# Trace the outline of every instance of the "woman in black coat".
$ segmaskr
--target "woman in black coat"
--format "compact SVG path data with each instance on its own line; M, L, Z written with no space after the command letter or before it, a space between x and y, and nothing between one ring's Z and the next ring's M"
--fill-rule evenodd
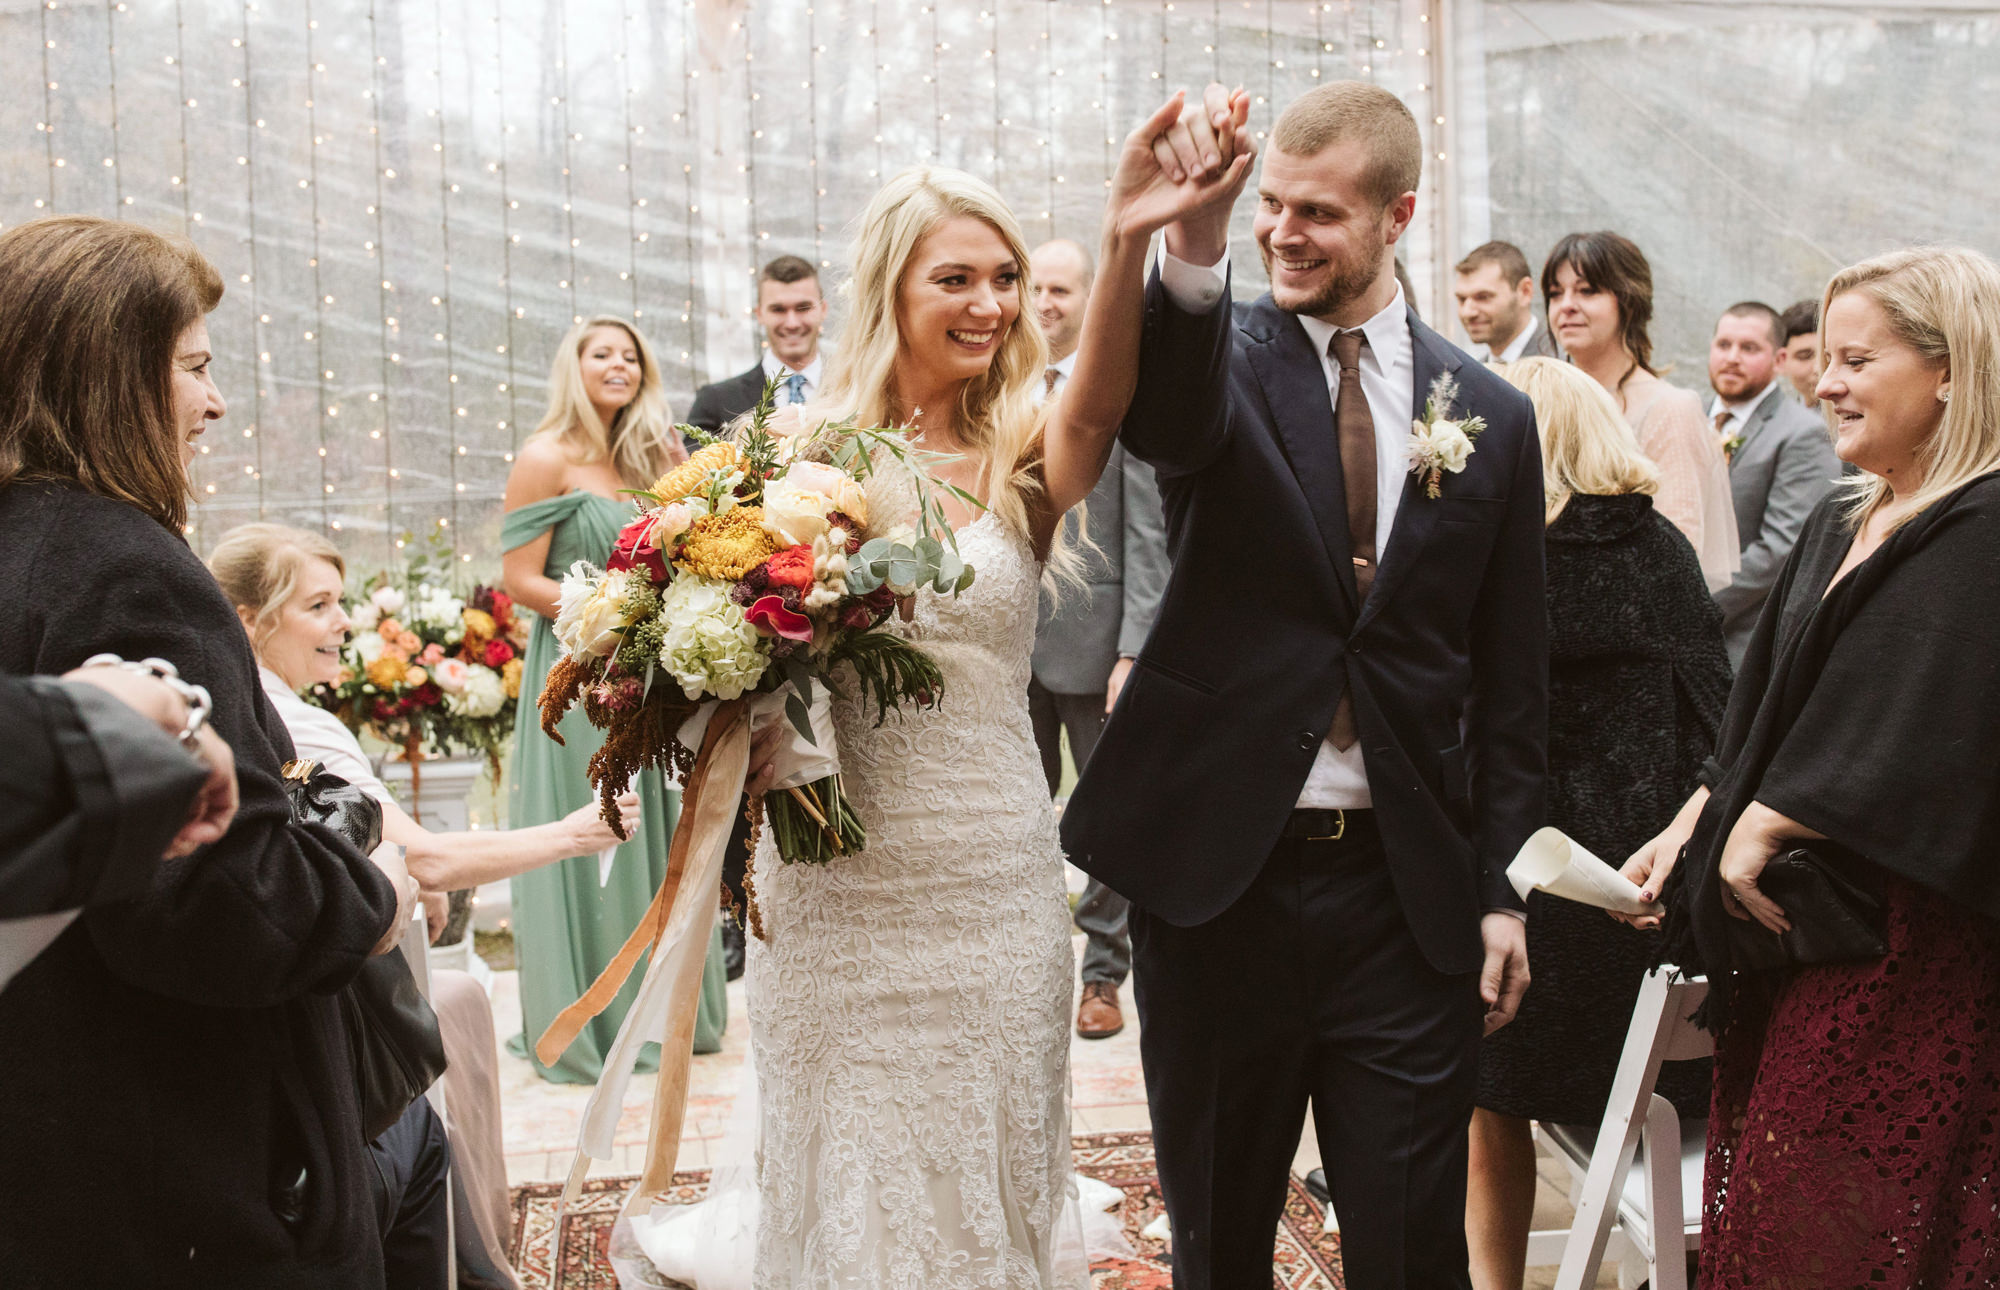
M234 611L182 536L193 440L223 406L209 378L205 316L221 297L221 279L192 246L114 221L57 217L0 233L0 672L62 674L98 652L167 660L213 696L212 726L234 752L241 805L220 841L158 864L149 885L130 899L88 909L0 994L0 1153L8 1186L0 1210L0 1277L9 1287L369 1287L383 1284L382 1250L345 1031L334 996L370 954L388 949L409 915L412 888L398 860L370 861L327 829L293 824L279 769L292 745L263 700L256 663Z
M1550 663L1549 821L1597 856L1620 860L1670 820L1712 749L1731 681L1720 618L1688 541L1652 504L1658 476L1604 390L1577 369L1546 358L1530 358L1501 369L1536 405L1549 503L1546 549ZM1534 892L1527 903L1531 980L1514 1021L1483 1040L1471 1145L1467 1224L1476 1286L1520 1286L1536 1186L1530 1121L1594 1125L1601 1119L1641 982L1657 956L1657 938L1576 903ZM1708 1114L1708 1062L1669 1063L1657 1088L1687 1118Z

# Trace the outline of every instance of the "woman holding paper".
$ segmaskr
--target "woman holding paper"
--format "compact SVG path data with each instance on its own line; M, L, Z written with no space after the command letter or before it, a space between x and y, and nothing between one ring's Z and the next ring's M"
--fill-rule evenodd
M2000 676L1992 657L2000 620L2000 266L1973 251L1923 249L1890 254L1836 273L1821 305L1827 366L1816 391L1837 427L1837 455L1862 469L1814 510L1756 627L1705 782L1668 829L1634 853L1624 873L1655 895L1677 874L1668 904L1671 955L1710 977L1706 1022L1719 1036L1710 1128L1702 1286L1988 1285L2000 1228L1991 1188L2000 1170ZM1883 955L1750 973L1738 958L1739 935L1785 930L1807 910L1783 908L1758 888L1770 858L1809 839L1830 839L1821 860L1880 895Z
M1546 548L1550 662L1549 823L1598 856L1622 857L1667 820L1712 748L1730 683L1720 618L1689 542L1653 503L1659 477L1609 395L1583 371L1547 358L1528 358L1498 370L1533 400L1541 433L1547 508ZM1657 956L1657 938L1612 921L1597 909L1537 891L1527 898L1533 977L1513 1023L1483 1040L1469 1163L1467 1229L1474 1283L1481 1290L1521 1286L1537 1177L1530 1121L1594 1125L1603 1113L1640 983ZM1689 1062L1663 1068L1658 1089L1687 1117L1707 1115L1709 1064Z

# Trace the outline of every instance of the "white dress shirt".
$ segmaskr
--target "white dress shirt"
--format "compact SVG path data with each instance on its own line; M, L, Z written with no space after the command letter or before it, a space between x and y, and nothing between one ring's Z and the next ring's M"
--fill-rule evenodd
M1725 440L1739 435L1753 414L1765 401L1776 393L1783 382L1775 378L1762 390L1741 404L1729 404L1718 395L1708 410L1710 424L1714 427L1716 415L1726 411L1729 415L1719 428L1718 440Z
M767 380L775 379L779 381L776 406L786 406L791 402L787 399L784 381L796 371L767 348L762 357L762 369ZM816 351L813 359L805 368L798 371L805 377L802 402L810 400L819 387L823 370L823 354Z
M1058 374L1052 388L1045 381L1034 389L1034 398L1037 405L1065 387L1074 369L1079 351L1073 350L1064 358L1048 366Z
M1530 311L1527 325L1517 335L1496 357L1489 348L1482 346L1482 361L1490 364L1509 363L1519 360L1542 325L1541 320Z
M375 774L371 764L352 732L331 712L305 701L273 670L260 666L260 676L265 694L288 731L298 757L319 762L323 768L381 802L393 802L393 796Z
M1399 286L1391 303L1360 326L1368 342L1359 356L1360 380L1376 434L1377 532L1378 569L1388 556L1394 521L1408 475L1406 448L1414 416L1414 351L1404 297ZM1301 808L1358 809L1372 806L1360 742L1343 751L1323 740L1296 805ZM1162 250L1161 283L1175 304L1188 312L1205 312L1227 291L1226 256L1214 266L1191 265ZM1338 384L1338 367L1328 351L1336 327L1313 317L1295 315L1320 359L1327 391L1330 429L1332 407Z

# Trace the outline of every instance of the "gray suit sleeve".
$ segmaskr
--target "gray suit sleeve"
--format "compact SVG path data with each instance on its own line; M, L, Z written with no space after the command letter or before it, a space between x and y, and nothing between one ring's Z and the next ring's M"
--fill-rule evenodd
M1840 465L1827 434L1818 426L1800 421L1779 446L1777 462L1758 535L1741 550L1741 566L1730 585L1717 592L1715 598L1729 620L1756 609L1770 593L1810 513L1840 475Z
M1129 452L1123 454L1123 612L1117 650L1121 656L1136 657L1149 634L1156 617L1170 571L1162 501L1154 468Z

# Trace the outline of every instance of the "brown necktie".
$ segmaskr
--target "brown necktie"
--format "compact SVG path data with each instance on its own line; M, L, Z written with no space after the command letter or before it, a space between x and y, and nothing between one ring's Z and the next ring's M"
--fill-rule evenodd
M1058 367L1050 366L1045 370L1045 397L1052 395L1055 391L1060 374Z
M1712 420L1713 428L1718 442L1722 447L1726 464L1731 456L1724 433L1724 428L1730 418L1731 412L1726 408L1722 408L1714 413Z
M1365 603L1376 571L1375 537L1377 520L1376 443L1371 413L1360 381L1359 356L1367 341L1363 331L1336 331L1328 347L1340 371L1333 409L1342 467L1354 577L1359 601ZM1344 751L1356 743L1358 734L1352 712L1351 684L1340 700L1329 736L1337 749Z

